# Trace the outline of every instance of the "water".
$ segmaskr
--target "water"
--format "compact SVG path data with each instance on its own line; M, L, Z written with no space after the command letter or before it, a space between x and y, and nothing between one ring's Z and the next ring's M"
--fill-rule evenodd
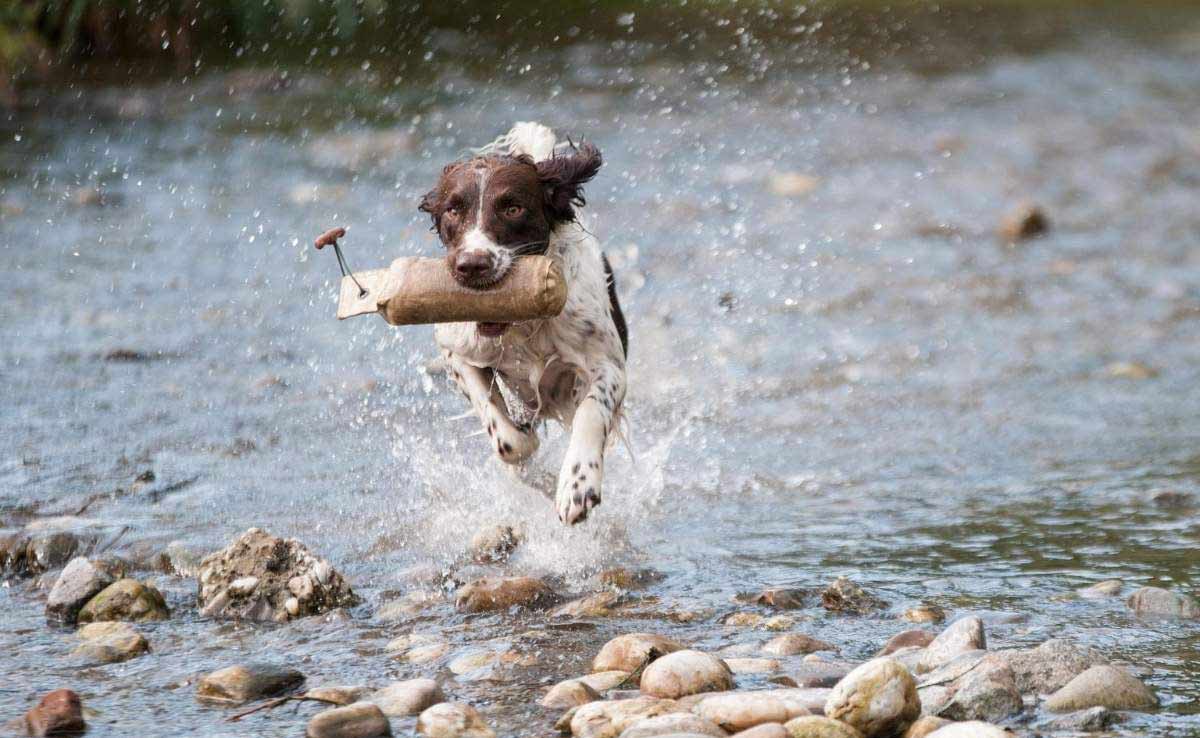
M174 542L208 551L253 524L300 538L343 570L368 601L349 621L316 619L281 627L217 624L197 618L192 580L149 573L176 611L170 621L144 626L154 654L120 665L79 669L69 633L45 626L36 584L17 581L0 590L0 716L17 715L44 691L70 685L90 709L93 734L296 735L316 707L275 709L233 724L192 698L197 675L253 656L295 663L314 685L436 676L506 735L551 735L554 717L535 706L544 684L582 672L602 642L621 631L654 629L710 649L765 640L769 633L719 625L735 593L767 585L819 586L847 574L893 604L887 616L852 619L803 610L798 630L837 644L846 658L865 659L904 624L894 616L919 601L986 616L992 646L1018 646L1064 635L1134 664L1164 699L1160 712L1130 717L1118 733L1175 736L1200 731L1200 638L1193 623L1137 620L1119 600L1076 600L1073 589L1107 577L1195 592L1200 425L1200 268L1195 193L1200 177L1200 13L1188 8L1055 7L913 12L811 10L778 16L749 10L615 19L594 13L550 44L508 39L504 28L420 33L411 57L317 61L230 72L206 68L183 82L91 67L81 80L38 90L0 122L2 284L0 521L10 532L33 526L88 530L131 559ZM632 449L611 453L603 505L584 527L561 529L548 502L491 463L459 399L427 365L434 354L428 328L393 329L374 319L333 320L336 266L310 239L333 224L351 226L346 253L356 268L440 250L415 204L447 161L528 118L596 141L608 162L588 193L594 225L615 264L630 325ZM524 524L529 541L502 571L549 575L562 592L589 592L597 572L613 565L650 566L665 575L612 617L570 627L536 614L463 617L445 600L401 622L381 623L375 611L412 588L411 566L458 567L469 532L497 520ZM451 677L448 658L482 645L506 644L537 659L488 681ZM993 235L1000 218L1025 199L1041 204L1053 223L1048 236L1008 247ZM388 657L383 644L411 630L450 640L452 656L419 667ZM816 178L803 196L776 195L771 183L785 172ZM563 440L552 430L541 457L554 468ZM1154 503L1161 490L1192 496L1179 507ZM108 202L88 206L92 187Z

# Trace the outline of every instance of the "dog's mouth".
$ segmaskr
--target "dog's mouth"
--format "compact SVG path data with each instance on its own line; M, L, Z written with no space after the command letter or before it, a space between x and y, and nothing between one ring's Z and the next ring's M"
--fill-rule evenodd
M510 324L508 323L486 322L476 322L477 331L481 336L489 338L498 338L506 331Z

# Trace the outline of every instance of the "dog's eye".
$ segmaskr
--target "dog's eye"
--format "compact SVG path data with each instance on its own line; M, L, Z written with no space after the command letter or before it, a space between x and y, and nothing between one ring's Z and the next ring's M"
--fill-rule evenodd
M461 207L456 205L452 205L446 209L445 214L454 217L456 217L461 214Z
M524 214L525 210L522 206L516 205L510 205L504 208L504 215L509 218L518 218Z

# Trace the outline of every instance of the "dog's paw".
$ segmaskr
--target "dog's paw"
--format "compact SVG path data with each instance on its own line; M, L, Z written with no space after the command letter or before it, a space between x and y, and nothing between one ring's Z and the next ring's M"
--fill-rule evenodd
M581 459L568 456L559 474L556 497L556 507L560 520L567 525L573 525L584 520L592 509L601 503L601 486L603 471L602 462L600 458Z
M489 421L488 432L494 450L499 458L507 464L518 464L532 457L536 452L539 446L539 439L536 431L532 429L524 430L493 419Z

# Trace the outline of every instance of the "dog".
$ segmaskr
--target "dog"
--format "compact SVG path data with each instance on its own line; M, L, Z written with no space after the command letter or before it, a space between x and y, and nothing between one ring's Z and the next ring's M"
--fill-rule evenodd
M519 468L539 449L538 428L549 418L569 429L569 443L556 480L555 504L559 519L570 526L582 521L600 503L606 451L620 421L626 390L627 326L617 298L615 277L598 241L579 221L579 209L585 205L583 186L601 170L602 156L593 144L559 143L551 129L536 123L522 123L472 156L445 166L435 187L422 198L418 210L430 214L433 228L446 250L446 263L455 280L469 288L486 288L500 281L518 258L539 253L553 259L561 269L569 291L563 311L554 318L514 323L446 323L435 326L435 341L444 356L449 376L467 398L499 460Z

